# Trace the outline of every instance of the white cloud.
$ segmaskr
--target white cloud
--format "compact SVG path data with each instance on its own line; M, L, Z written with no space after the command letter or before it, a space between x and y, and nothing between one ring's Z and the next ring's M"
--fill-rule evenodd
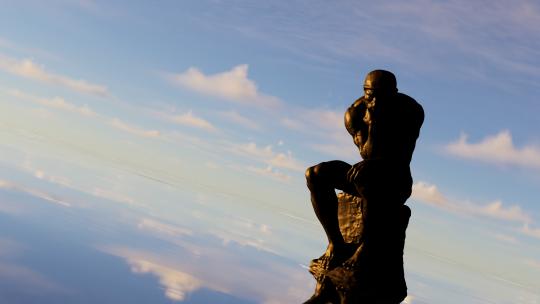
M173 115L169 115L168 118L171 121L175 123L184 125L196 128L205 129L205 130L214 132L216 129L211 123L204 119L196 116L193 114L191 110L187 112L182 114Z
M152 262L147 260L131 258L127 260L131 267L131 272L142 274L151 273L158 277L160 283L164 288L166 297L174 301L183 301L188 293L198 289L202 286L202 282L188 273L181 272L169 267Z
M221 98L238 103L266 107L275 107L281 103L278 98L260 93L255 82L248 78L248 64L243 64L235 67L228 71L211 75L206 75L196 68L192 67L180 74L173 74L171 78L174 83L191 90L202 94Z
M90 194L96 197L102 198L116 202L124 203L132 205L135 204L135 200L132 198L126 195L113 190L96 187L92 191L88 192ZM88 191L83 191L86 192Z
M15 191L22 192L49 202L60 205L66 207L70 207L72 204L60 198L53 194L50 194L37 189L28 188L28 187L18 185L8 181L0 180L0 189L3 189Z
M288 150L287 154L283 153L278 153L272 158L268 161L269 164L273 166L296 171L303 171L307 168L303 165L297 160L293 158L292 153Z
M530 215L523 211L519 205L504 206L501 201L496 201L486 204L482 204L467 202L450 201L441 193L435 185L423 182L418 182L413 185L413 192L412 197L417 200L446 210L460 214L478 216L512 222L528 223L532 222Z
M465 210L469 210L471 213L489 217L502 220L528 223L532 221L530 216L521 209L520 206L515 205L504 207L502 201L494 201L494 202L481 206L471 204L466 207Z
M238 152L238 153L257 158L266 159L272 158L274 156L274 152L272 151L272 147L269 145L262 148L258 147L256 143L251 142L246 144L241 144L233 146L233 151Z
M429 184L421 181L414 184L412 188L412 197L421 201L431 204L438 205L442 205L447 203L447 199L443 195L438 189L437 186Z
M45 171L41 169L34 168L31 163L29 159L27 159L21 164L21 169L39 179L48 181L48 182L52 183L66 187L71 187L72 185L72 181L64 176L52 175Z
M147 218L142 218L139 222L137 226L140 229L154 232L168 236L192 235L192 231L188 229L169 224L163 223L159 221Z
M260 175L270 177L276 180L283 182L288 182L291 180L291 176L285 174L276 170L270 166L265 167L267 168L247 167L248 171L250 171Z
M147 130L127 123L117 118L114 118L108 123L112 126L116 128L135 135L145 137L158 137L160 136L160 132L156 130Z
M410 295L408 295L404 300L402 303L403 304L412 304L414 303L413 299L414 301L414 296Z
M48 107L76 113L86 116L94 116L97 114L86 105L78 106L65 101L62 97L44 98L34 96L18 90L9 90L8 93L12 96L21 99L26 100Z
M222 167L214 162L209 161L205 163L205 166L210 169L218 169Z
M220 115L229 121L252 130L258 130L262 127L256 122L246 117L239 114L238 112L234 111L223 111L225 112L220 112Z
M231 243L235 243L242 246L252 247L260 251L263 251L274 254L279 255L279 253L274 250L267 245L265 239L260 237L249 235L243 231L242 232L231 230L225 230L212 230L209 232L221 240L223 245L226 246ZM259 230L255 232L260 233Z
M289 150L286 154L284 153L277 153L273 151L272 146L258 147L255 143L251 142L246 144L232 144L229 148L230 151L237 154L243 155L256 160L261 161L265 163L270 166L277 167L290 170L303 172L305 170L305 166L299 161L293 157L291 152Z
M521 228L520 232L528 236L540 239L540 228L531 228L528 223L525 223L523 227Z
M491 235L496 239L507 243L514 244L518 244L519 242L515 237L510 235L498 233Z
M106 96L110 94L105 86L91 83L84 80L75 79L65 76L51 73L46 71L43 66L35 63L30 59L17 60L4 55L0 54L0 69L19 76L32 79L51 84L59 85L78 92L100 96Z
M514 146L510 132L506 130L493 136L489 136L477 143L469 143L467 140L467 135L463 134L457 141L446 145L445 150L452 154L460 157L499 164L505 164L516 165L528 168L540 168L540 147L532 146L526 146L519 148Z
M178 250L167 252L143 251L113 246L99 249L105 252L125 259L136 273L143 273L156 275L160 280L160 284L165 291L172 290L171 295L180 294L186 295L199 288L209 289L237 297L241 297L254 303L263 303L271 298L280 303L299 303L309 297L310 291L305 289L305 282L310 279L309 274L295 263L283 262L271 253L266 243L272 236L271 229L258 221L233 215L227 219L227 225L223 226L219 225L201 235L206 241L203 247L192 238L174 237L179 245ZM251 252L252 247L261 250L260 254L253 254L246 256L242 253ZM202 216L206 219L212 219L211 215L205 212ZM274 282L270 285L262 285L257 282ZM250 267L254 263L260 263L261 267ZM178 252L183 253L179 259ZM250 262L246 265L246 257ZM172 277L176 279L162 279ZM165 282L178 282L174 284ZM219 220L223 219L222 215Z
M261 224L260 227L260 231L265 234L269 235L273 232L272 231L270 226L265 224Z
M537 269L540 270L540 261L531 259L526 259L524 262L525 264L529 266Z

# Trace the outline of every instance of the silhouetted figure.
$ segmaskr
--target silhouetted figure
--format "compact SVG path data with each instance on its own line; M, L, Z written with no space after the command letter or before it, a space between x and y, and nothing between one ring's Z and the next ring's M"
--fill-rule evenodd
M336 160L321 163L306 170L307 185L311 193L311 200L316 215L323 227L329 243L326 251L320 258L313 260L310 267L319 284L314 295L307 303L338 303L335 299L340 298L341 303L400 303L406 296L406 287L403 270L403 250L406 228L411 211L404 204L411 194L412 186L412 179L409 166L424 117L423 109L413 98L398 92L395 76L390 72L382 70L376 70L367 74L364 84L364 95L353 103L345 113L345 125L360 153L363 160L351 166L345 162ZM335 188L358 198L363 227L359 243L347 243L343 237L338 219L338 199L335 193Z

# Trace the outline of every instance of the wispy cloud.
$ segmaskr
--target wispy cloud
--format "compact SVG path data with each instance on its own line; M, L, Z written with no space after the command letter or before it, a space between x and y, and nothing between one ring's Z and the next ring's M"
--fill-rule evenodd
M361 157L360 156L359 149L355 146L352 138L346 131L343 126L343 130L334 132L321 132L317 143L312 143L310 146L315 150L340 159L347 160L354 162L360 161Z
M288 151L287 153L279 153L275 154L272 158L268 160L268 163L273 166L281 168L288 169L296 171L304 171L305 167L301 162L297 160L292 156L292 152Z
M39 97L23 92L19 90L9 90L8 92L10 95L19 99L31 101L31 102L51 108L77 113L86 116L96 116L96 113L87 106L89 105L78 106L74 104L68 102L61 97L45 98Z
M521 228L520 232L528 236L540 239L540 228L531 228L529 224L527 223L526 222L522 228Z
M33 189L28 187L19 185L5 180L0 180L0 189L3 189L15 191L22 192L38 198L42 199L46 201L66 207L70 207L72 204L64 200L53 194L47 193L43 191L37 189Z
M281 153L274 152L272 146L270 145L264 147L260 147L255 143L252 142L244 144L231 144L228 150L234 153L246 156L253 159L266 163L268 165L285 169L296 171L305 171L305 166L301 162L293 157L291 152L289 151L286 153Z
M109 95L108 89L105 86L91 83L81 79L75 79L46 71L42 65L36 64L32 59L27 59L19 60L0 54L0 69L12 74L46 83L62 86L81 93L95 95L103 97Z
M306 136L312 139L308 145L314 150L326 154L330 156L352 161L359 161L360 157L358 149L354 144L352 139L346 130L344 124L344 114L347 104L343 104L343 110L333 110L320 108L318 109L309 109L300 107L296 107L290 110L291 116L280 119L280 124L289 130L301 133Z
M183 235L192 235L192 231L186 228L181 227L174 225L169 224L156 220L148 218L144 218L139 221L137 226L139 229L153 232L167 236L171 237Z
M271 166L267 166L266 168L250 167L247 168L247 170L263 176L266 176L282 182L288 182L291 180L291 176L290 176L279 171L275 169Z
M409 1L386 1L381 4L365 3L359 7L354 1L345 1L338 4L318 1L308 7L299 1L277 4L244 5L241 9L226 11L226 4L216 5L205 14L205 24L219 24L248 37L297 54L299 58L317 61L317 66L325 64L336 67L336 62L359 61L364 65L371 65L375 62L382 62L390 66L404 66L409 70L431 71L459 77L470 77L464 71L473 71L483 75L490 83L505 84L516 81L527 81L530 76L539 77L540 70L537 64L539 49L540 7L534 0L515 0L510 7L503 1L495 1L486 6L481 2L460 0L452 1L413 0ZM252 18L262 11L266 12L263 18ZM508 77L508 71L515 77ZM500 77L497 83L493 77ZM309 26L304 25L309 19ZM450 63L453 69L447 68Z
M11 262L9 263L4 263L0 262L0 281L6 282L10 282L10 284L13 288L10 289L10 293L13 298L27 298L29 294L33 297L38 297L43 295L43 293L51 293L66 294L71 291L59 284L52 279L25 266L18 265Z
M540 260L526 259L524 262L526 265L537 269L540 270Z
M343 104L343 112L334 110L324 109L310 109L298 107L291 109L293 115L281 119L280 123L284 126L293 130L299 131L322 130L328 130L332 131L341 130L345 130L344 125L344 114L347 104Z
M93 190L89 191L85 191L81 189L81 191L86 192L94 196L99 198L103 198L111 201L123 203L127 204L132 205L136 204L136 200L131 197L127 195L111 189L107 189L99 187L95 187Z
M517 165L527 168L540 168L540 147L532 146L517 147L513 144L511 133L507 129L493 136L489 136L477 143L469 143L465 133L456 141L445 146L445 150L449 153L463 158L472 159L480 161L501 164Z
M47 181L54 184L60 185L66 187L72 187L72 182L68 177L51 174L41 169L34 167L29 159L25 159L20 168L24 171L32 175L36 178Z
M486 204L482 204L459 201L452 201L448 199L438 190L437 186L424 182L418 182L413 185L413 192L412 197L422 202L450 211L460 214L477 216L507 221L511 222L528 223L532 222L531 216L521 209L519 205L504 206L501 201L496 201Z
M492 235L495 239L508 243L513 244L518 244L519 242L516 237L509 235L500 233L496 233Z
M231 122L244 127L248 129L254 130L258 130L261 128L259 124L253 120L246 117L242 115L235 111L225 111L219 113L221 116Z
M248 64L243 64L232 68L231 70L211 75L206 75L197 68L192 67L182 73L171 75L171 80L176 84L185 88L202 94L216 97L238 103L249 105L267 107L275 107L282 102L276 97L260 93L255 82L248 78Z
M530 215L523 211L519 205L513 205L505 207L501 201L494 201L494 202L484 205L479 206L474 204L469 204L465 210L469 210L473 214L489 217L502 220L528 223L532 221Z
M265 241L272 236L272 229L267 225L250 220L233 216L230 225L210 231L211 235L200 235L196 238L188 238L180 236L170 237L176 245L178 251L157 253L153 250L148 252L126 248L120 248L115 246L100 249L105 252L125 259L135 273L155 275L169 298L177 301L187 298L187 294L201 288L206 288L233 296L247 299L255 303L265 303L273 300L277 303L298 303L309 296L309 291L305 289L305 283L309 278L309 274L294 263L285 262L269 251ZM258 282L274 282L272 286L256 283ZM256 254L245 254L252 252L254 248L261 251ZM252 267L254 262L261 267ZM199 242L205 239L204 246ZM177 252L183 252L180 258ZM285 281L280 280L285 277L289 278ZM195 239L200 241L189 241Z
M187 112L182 114L166 115L167 119L172 122L183 125L191 127L198 128L213 132L217 130L210 122L200 117L194 115L191 110Z
M23 100L27 100L37 104L51 108L79 114L84 116L93 118L102 123L128 133L143 137L160 137L161 133L157 130L145 129L136 125L124 121L118 118L113 118L95 112L86 105L80 106L67 102L64 98L60 97L46 98L33 95L19 90L0 88L1 90L14 97ZM186 123L199 124L199 125L204 124L204 121L192 116L192 117L182 117L177 119L183 119ZM49 115L52 113L45 112L40 115Z
M145 137L158 137L160 136L160 132L156 130L148 130L125 122L117 118L114 118L109 121L109 125L110 125L118 129L138 136Z

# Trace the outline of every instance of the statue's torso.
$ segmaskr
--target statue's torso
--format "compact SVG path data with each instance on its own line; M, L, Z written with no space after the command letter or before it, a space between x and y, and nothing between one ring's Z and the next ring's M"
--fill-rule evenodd
M404 94L398 93L390 100L385 100L384 108L380 103L373 108L369 110L366 102L363 97L357 100L349 109L353 108L360 113L355 116L354 126L360 134L359 138L354 142L358 145L362 159L384 159L401 163L410 163L415 146L424 117L423 109L415 100Z

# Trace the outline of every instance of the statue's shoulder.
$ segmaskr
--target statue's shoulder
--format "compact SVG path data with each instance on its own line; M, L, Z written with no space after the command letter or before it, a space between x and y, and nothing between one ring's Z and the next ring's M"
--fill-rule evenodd
M423 108L420 103L419 103L413 98L403 93L399 92L398 91L397 96L398 100L400 104L404 106L409 113L418 117L422 119L423 121L424 116L424 112Z

